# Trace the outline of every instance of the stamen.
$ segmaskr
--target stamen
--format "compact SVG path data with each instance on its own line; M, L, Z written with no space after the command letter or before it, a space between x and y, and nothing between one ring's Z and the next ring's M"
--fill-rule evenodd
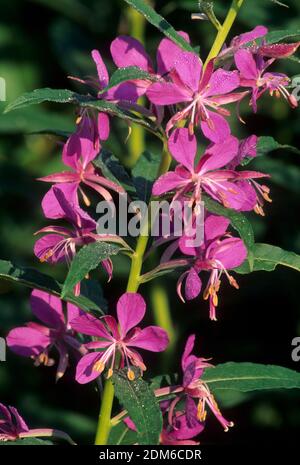
M133 381L135 379L135 375L133 371L134 370L128 369L127 374L128 379L131 381Z
M94 364L93 369L94 370L100 373L102 373L103 372L105 368L105 364L100 360L98 361Z

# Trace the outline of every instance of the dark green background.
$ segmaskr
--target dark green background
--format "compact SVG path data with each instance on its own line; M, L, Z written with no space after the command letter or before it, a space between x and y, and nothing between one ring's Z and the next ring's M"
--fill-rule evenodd
M111 68L109 42L120 33L129 33L125 2L114 0L31 0L0 1L0 75L7 81L7 100L11 101L24 92L40 87L78 88L67 79L67 75L84 76L96 73L89 55L90 50L98 48ZM229 361L249 361L282 365L297 370L300 366L291 360L291 339L300 334L299 297L299 275L289 270L279 269L272 273L260 273L238 277L240 290L236 291L224 282L220 295L219 322L209 322L207 304L199 300L183 307L175 295L175 281L167 281L173 317L181 331L177 355L181 353L186 335L197 331L199 352L204 357L213 357L214 364ZM0 116L0 210L1 214L0 257L14 260L20 264L32 265L61 279L66 275L64 266L53 268L38 263L32 252L34 231L47 224L41 214L40 201L48 186L34 181L38 177L57 171L61 168L59 147L53 137L27 134L44 129L71 131L75 120L72 107L43 105ZM90 442L93 437L98 407L98 397L93 385L80 386L73 380L74 368L56 385L54 379L55 370L50 368L34 368L29 360L7 353L7 362L0 365L0 401L17 406L32 427L55 427L65 430L77 441ZM222 401L223 414L237 425L225 435L216 420L209 416L202 443L250 443L293 440L300 426L300 410L299 392L285 391L240 396L232 395ZM272 187L273 204L267 205L265 218L250 215L257 241L270 243L300 253L299 208L300 175L299 156L278 150L267 161L261 160L255 165L261 170L269 170L273 176ZM245 104L241 111L247 124L241 128L233 117L234 132L241 137L248 134L271 135L281 143L297 145L300 131L299 110L291 111L285 101L273 99L266 95L259 103L259 113L253 116ZM271 29L300 28L300 4L298 0L286 0L291 9L281 8L268 0L247 0L232 31L233 36L263 23ZM189 32L194 45L201 45L201 55L204 59L214 38L214 29L207 23L190 21L190 12L197 12L197 1L156 1L156 7L175 27ZM28 302L29 290L1 283L0 336L5 336L10 328L22 324L31 318ZM117 260L115 268L114 280L106 286L104 274L96 273L105 286L105 295L112 309L126 284L127 260ZM114 122L114 130L106 147L125 158L128 150L124 142L127 132L124 123ZM161 35L149 24L146 31L147 48L153 57ZM299 64L284 59L276 67L292 76L299 74ZM216 12L222 19L230 2L216 0ZM148 148L157 152L160 147L149 137ZM159 373L158 357L153 357L153 373ZM150 286L144 286L143 293L147 294ZM179 363L175 361L173 369L177 370ZM0 101L0 111L5 106Z

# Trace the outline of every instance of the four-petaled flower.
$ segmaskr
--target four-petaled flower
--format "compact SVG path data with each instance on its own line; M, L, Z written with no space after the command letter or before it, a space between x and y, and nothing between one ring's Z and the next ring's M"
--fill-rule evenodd
M173 157L179 164L175 169L161 176L153 185L153 194L158 196L167 192L175 191L174 200L185 194L191 193L191 206L195 205L195 213L199 210L197 206L201 200L202 189L213 198L221 203L226 207L241 211L248 211L253 209L258 213L262 213L263 200L272 201L269 197L269 188L258 184L255 179L269 176L262 173L251 171L237 171L233 169L228 169L228 165L234 161L245 156L245 149L248 153L250 149L240 146L238 140L232 136L221 142L209 146L197 164L195 162L197 147L195 135L190 135L187 128L178 128L172 134L169 140L169 149Z
M144 300L140 294L134 293L125 293L119 299L117 305L117 311L118 321L113 317L108 315L98 319L88 314L82 315L74 319L70 322L71 326L75 331L101 339L85 344L86 349L100 349L100 351L91 352L83 356L77 365L76 376L76 380L82 384L90 382L96 378L108 367L108 372L107 376L111 377L116 363L121 367L127 366L128 372L128 377L130 380L134 379L134 373L129 364L131 364L137 367L143 372L146 368L142 358L135 348L145 349L154 352L160 352L165 350L168 344L168 335L164 330L157 326L149 326L143 329L136 326L144 317L146 309L146 305Z
M234 57L236 65L240 73L240 85L244 87L250 87L252 90L251 104L254 112L257 112L257 100L268 90L271 96L274 94L277 97L283 96L288 101L292 108L296 108L298 105L296 98L288 92L287 87L291 80L285 74L274 72L266 72L267 68L276 60L272 58L266 61L261 54L254 54L249 50L241 49L236 52Z
M70 326L70 321L82 313L81 309L70 303L67 303L67 317L64 316L62 302L59 298L42 291L34 290L31 295L30 301L32 312L43 324L32 322L27 323L25 327L18 327L11 330L7 337L7 345L11 350L19 355L32 358L36 366L43 364L47 366L51 366L55 363L53 358L48 357L53 347L56 349L59 355L59 361L56 376L57 380L61 378L64 374L68 365L69 353L71 350L77 357L86 353L87 351L83 345L76 339L74 332Z
M99 174L91 162L92 162L99 153L101 149L100 140L105 140L108 136L108 128L104 128L106 114L99 114L99 122L98 126L101 127L101 131L98 129L94 118L85 111L79 118L75 132L68 139L63 148L62 159L65 165L71 168L71 171L65 171L49 175L38 179L45 182L62 183L70 183L74 184L81 194L86 205L90 206L90 201L88 197L81 187L81 183L93 189L102 196L105 200L109 201L113 200L107 188L120 193L125 191L121 187ZM69 192L72 194L73 190Z
M181 424L187 425L178 439L184 439L183 435L185 430L185 438L189 439L195 436L201 432L203 428L203 423L206 419L207 411L207 407L209 408L226 431L234 424L226 420L221 413L217 404L208 386L201 378L205 368L214 366L209 364L207 359L197 357L191 354L193 350L195 341L195 336L191 335L187 340L181 362L183 373L182 391L171 401L168 407L168 417L169 427L173 435L176 431L176 422L181 417ZM185 402L184 410L179 417L176 413L176 408L178 404L183 399Z
M228 71L221 69L214 70L214 63L212 60L208 65L204 71L201 59L195 53L183 52L178 56L173 68L167 75L171 80L163 82L157 82L151 85L147 91L147 95L150 101L156 105L172 105L180 103L186 103L188 105L173 115L166 126L167 134L177 123L187 120L190 134L194 132L194 126L200 125L205 136L209 139L215 142L219 142L227 138L231 133L229 125L224 116L230 115L229 111L223 107L223 105L241 100L246 94L246 92L232 93L240 84L239 76L237 71Z

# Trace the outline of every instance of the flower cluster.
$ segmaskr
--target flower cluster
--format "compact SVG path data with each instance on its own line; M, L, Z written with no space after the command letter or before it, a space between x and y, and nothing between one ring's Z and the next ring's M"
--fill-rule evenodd
M149 253L159 244L169 243L161 256L160 264L150 275L156 277L156 269L174 269L179 265L185 267L177 281L177 293L182 301L195 299L202 292L204 299L209 301L209 317L215 321L222 275L236 289L239 285L231 272L247 259L247 249L242 239L233 236L228 217L211 213L206 205L206 198L222 208L264 215L264 202L271 202L269 187L262 181L269 178L269 174L245 169L245 162L257 156L257 138L254 134L240 142L232 133L228 118L230 114L228 104L236 103L238 118L241 101L248 100L253 111L257 112L257 101L268 91L271 96L284 97L294 109L298 103L288 90L289 78L284 74L268 71L275 60L293 54L300 44L271 45L265 44L266 27L259 26L253 30L237 37L213 59L204 64L196 53L185 51L166 37L159 43L155 65L141 44L136 39L126 36L117 37L111 44L111 55L117 68L137 67L148 77L130 80L111 86L107 69L98 50L92 50L92 58L97 68L97 78L87 79L74 78L92 91L95 99L123 110L147 115L155 125L172 159L173 165L170 171L161 172L153 185L152 196L170 198L172 203L187 201L192 211L192 225L203 212L204 236L201 245L191 245L191 237L185 231L180 238L171 233L154 243ZM167 348L169 340L167 332L159 326L148 326L142 329L138 325L146 314L146 304L142 296L135 292L126 292L119 298L116 308L117 318L109 314L98 318L69 303L65 304L58 297L36 289L32 291L30 303L33 313L42 323L32 322L11 330L7 337L8 346L17 354L33 359L35 365L54 366L53 352L58 354L56 380L63 376L70 362L72 354L77 364L75 379L82 384L93 381L103 374L109 379L117 369L125 369L129 380L133 382L137 370L141 375L147 369L139 350L162 352ZM42 200L43 213L47 219L64 221L61 225L54 224L42 228L36 234L44 234L35 243L34 252L41 262L57 263L64 262L70 265L79 249L97 241L122 239L104 237L96 232L96 221L86 209L91 207L94 197L113 201L115 193L125 194L124 187L110 179L93 163L101 154L102 145L109 138L111 113L107 115L104 104L102 112L82 106L76 120L76 129L63 144L62 161L68 170L48 175L39 180L53 184ZM197 437L204 428L208 408L226 430L234 424L223 417L208 386L201 378L205 369L211 366L207 360L192 355L195 338L193 334L188 338L182 358L183 379L181 384L160 389L160 394L167 393L172 397L159 403L165 420L161 435L161 444L197 444ZM13 440L30 435L30 430L16 410L0 405L0 440ZM109 257L100 262L111 280L113 274L113 264ZM148 103L143 109L138 100L142 95ZM81 290L79 282L74 289L75 296L79 297ZM190 44L187 32L178 33ZM130 428L136 428L128 417L126 421ZM138 285L142 282L140 274L137 278ZM200 209L204 201L204 212Z

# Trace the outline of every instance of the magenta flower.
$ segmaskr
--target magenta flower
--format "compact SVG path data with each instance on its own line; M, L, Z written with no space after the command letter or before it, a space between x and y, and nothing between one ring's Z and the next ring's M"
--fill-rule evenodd
M197 357L191 354L195 341L195 335L190 335L187 341L181 361L183 373L182 391L171 401L168 410L169 429L176 435L176 426L173 424L181 417L181 425L178 430L176 439L185 439L184 430L186 433L186 439L190 439L200 433L203 429L203 423L206 419L207 411L207 407L209 408L226 431L234 424L226 420L222 415L214 398L207 385L201 378L205 368L213 366L208 363L207 359ZM185 400L184 412L179 417L176 413L176 407L181 400ZM182 424L186 425L186 429L182 429Z
M221 105L239 101L246 93L232 93L232 91L238 87L240 83L237 71L227 71L220 69L213 71L213 62L212 60L204 71L203 64L199 57L194 53L182 51L176 58L173 69L166 75L172 79L164 82L157 82L151 85L147 91L147 95L150 101L156 105L172 105L180 103L186 103L186 106L171 117L166 127L167 133L179 122L189 120L188 128L191 135L195 126L200 125L205 136L209 139L215 142L221 142L229 136L230 132L230 127L223 115L227 116L231 113Z
M16 408L10 406L6 407L4 404L0 403L0 441L12 441L24 436L22 435L28 435L29 429L23 418L21 417Z
M116 38L111 44L110 50L114 63L120 68L124 68L134 66L139 68L158 78L160 78L173 69L182 51L183 50L168 38L163 38L158 47L156 57L156 69L150 57L141 43L136 39L132 37L123 35ZM136 85L139 96L143 95L152 83L150 80L135 80L134 83ZM190 41L187 33L179 31L179 34L189 43Z
M232 55L244 46L246 46L252 50L256 50L258 47L255 41L257 39L262 38L268 33L268 29L265 26L259 25L252 30L242 34L234 37L230 43L229 47L224 47L220 53L219 52L218 58L223 58L229 55Z
M289 84L290 80L286 74L270 72L266 72L267 68L274 62L274 57L267 61L259 54L253 54L250 50L242 49L236 52L234 57L236 65L240 73L241 86L252 88L251 104L254 111L257 112L257 100L268 90L271 96L274 94L277 97L283 96L289 103L292 108L296 108L298 103L295 97L289 93L286 87Z
M33 290L30 299L31 308L33 313L43 324L31 322L22 327L15 328L10 331L6 339L8 347L14 352L19 355L32 358L36 367L41 364L47 366L51 366L56 362L48 355L54 347L59 355L59 361L56 376L57 380L61 378L64 374L68 365L69 354L70 350L77 355L86 353L86 350L74 336L74 332L69 325L70 321L82 313L80 309L72 304L67 303L67 317L64 316L62 302L59 298L42 291L37 290Z
M227 207L242 211L248 211L253 209L261 211L258 207L262 204L262 197L270 201L267 196L269 189L265 186L261 186L253 179L268 176L262 173L246 171L237 171L227 168L229 164L236 160L241 150L237 138L230 136L222 142L209 146L197 164L195 162L197 147L195 135L190 135L187 128L179 128L174 131L169 140L169 149L173 157L179 163L174 172L171 171L161 176L153 185L153 194L158 196L171 191L175 191L174 200L185 194L192 193L190 201L196 208L201 200L202 190Z
M22 439L28 437L56 437L61 438L66 440L70 443L74 445L75 444L69 436L65 433L61 431L53 429L29 429L26 423L15 407L10 406L6 407L4 404L0 403L0 441L14 441L18 439Z
M81 183L93 189L101 195L105 200L110 201L112 198L107 188L117 192L125 192L122 188L113 182L99 175L97 171L91 162L99 154L101 147L100 140L105 140L108 136L109 128L105 127L107 115L103 113L99 113L98 120L98 128L93 117L86 112L84 112L77 122L76 132L70 136L64 146L63 151L62 158L65 165L71 168L71 171L66 171L49 175L39 179L40 181L59 183L74 183L81 194L86 205L90 205L89 199L80 186Z
M75 331L102 339L85 344L86 349L100 349L101 351L92 352L82 357L77 366L76 375L76 380L83 385L95 379L108 367L108 377L112 376L117 354L121 356L120 365L121 368L127 366L129 380L134 379L134 373L129 364L139 367L142 372L146 369L142 358L135 348L139 348L155 352L159 352L164 351L168 344L168 337L166 332L158 326L149 326L143 329L136 326L144 317L146 309L145 301L141 295L136 293L125 293L119 299L117 305L117 311L118 321L113 317L109 315L99 319L87 314L82 315L72 320L70 324Z
M78 248L94 241L104 239L92 231L96 230L96 222L84 211L79 207L77 195L77 185L73 183L67 184L61 184L52 186L43 199L42 206L44 214L47 218L56 219L62 219L70 223L71 228L53 225L47 226L39 230L34 234L46 233L43 237L37 240L34 247L34 253L42 262L46 261L53 264L62 261L66 261L69 266ZM108 259L101 262L101 264L108 274L110 280L112 276L112 261ZM75 295L80 295L80 282L75 287Z
M204 229L204 242L200 247L194 248L189 245L190 238L183 235L179 240L179 248L183 254L194 257L193 264L190 269L182 274L177 283L177 291L180 298L184 301L181 290L183 281L185 280L185 288L184 295L187 300L191 300L195 298L200 294L202 286L202 281L199 276L201 272L206 271L210 272L210 276L203 294L205 300L209 299L210 311L210 319L216 320L216 314L215 310L218 304L218 293L221 283L221 277L224 273L230 284L237 289L239 288L237 282L227 271L242 265L247 256L247 250L242 240L231 236L226 230L230 222L226 218L214 215L208 215L205 220Z

